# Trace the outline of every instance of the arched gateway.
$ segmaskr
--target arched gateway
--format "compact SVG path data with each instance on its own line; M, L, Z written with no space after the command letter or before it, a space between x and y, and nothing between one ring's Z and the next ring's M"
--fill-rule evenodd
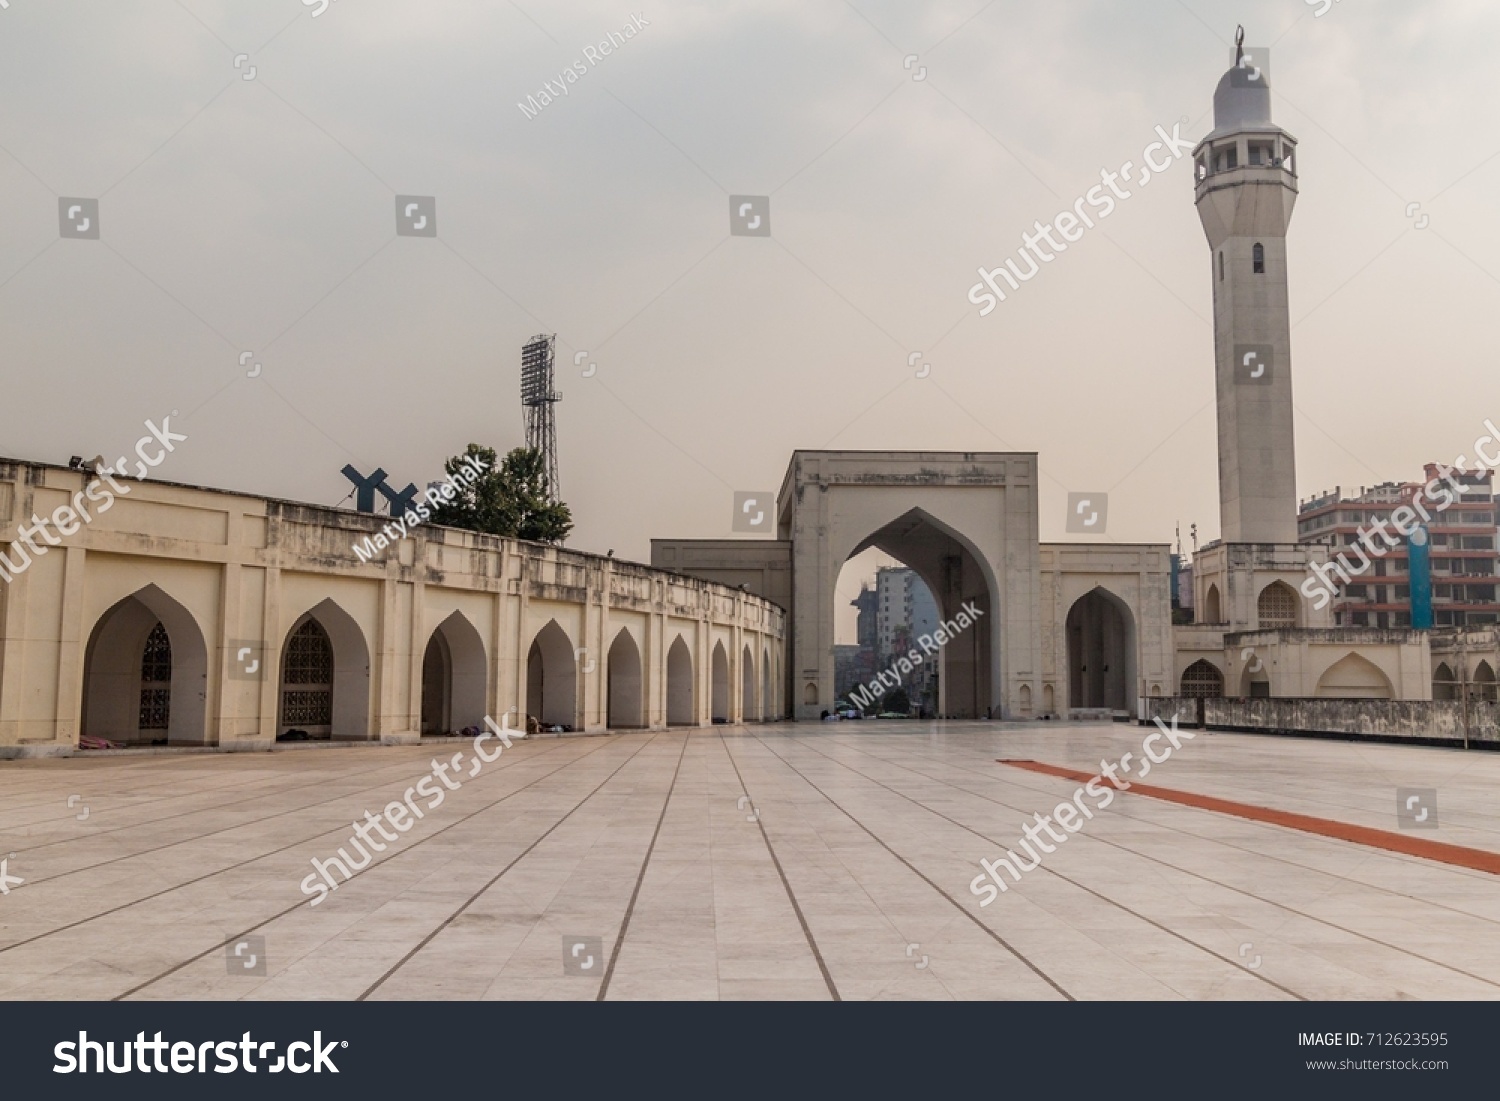
M912 639L923 664L937 663L939 714L954 718L1035 716L1034 700L1072 701L1070 687L1082 684L1069 653L1066 616L1080 596L1103 585L1116 603L1111 607L1130 628L1083 640L1110 659L1109 675L1080 696L1098 708L1129 709L1154 686L1174 682L1170 605L1171 564L1167 545L1107 544L1096 539L1067 544L1040 544L1039 491L1035 454L983 452L796 451L775 499L774 528L760 538L652 541L652 565L737 586L788 609L792 623L792 651L779 693L796 719L815 719L835 706L835 592L839 571L852 556L876 547L916 570L936 600L941 627L928 640ZM883 654L884 690L906 672L899 659L907 654ZM1063 502L1058 501L1055 527L1064 529ZM758 503L774 495L753 494Z

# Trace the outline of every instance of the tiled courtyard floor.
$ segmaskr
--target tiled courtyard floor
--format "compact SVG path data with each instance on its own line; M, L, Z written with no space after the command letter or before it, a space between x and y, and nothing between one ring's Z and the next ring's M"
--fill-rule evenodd
M1029 816L1073 797L1077 782L997 763L1003 757L1092 771L1139 749L1150 729L1127 724L858 723L678 730L520 742L448 796L364 871L312 908L299 887L311 864L349 846L350 823L389 804L467 742L234 754L127 756L0 763L0 857L8 860L9 893L0 897L0 998L265 999L1456 999L1500 997L1500 876L1126 793L987 908L969 890L980 860L1016 847ZM1424 838L1500 852L1500 754L1201 733L1152 771L1148 784L1398 833L1396 788L1436 788L1440 828ZM231 970L228 949L246 937L264 937L264 975Z

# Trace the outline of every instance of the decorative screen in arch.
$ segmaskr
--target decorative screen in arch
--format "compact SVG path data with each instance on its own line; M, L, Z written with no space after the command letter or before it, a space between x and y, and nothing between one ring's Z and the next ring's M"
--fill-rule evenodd
M282 711L282 724L290 726L330 726L332 721L333 653L327 634L317 620L309 619L289 638L284 667Z
M139 726L141 730L167 730L170 722L170 708L172 661L170 641L164 626L158 621L147 637L142 651Z

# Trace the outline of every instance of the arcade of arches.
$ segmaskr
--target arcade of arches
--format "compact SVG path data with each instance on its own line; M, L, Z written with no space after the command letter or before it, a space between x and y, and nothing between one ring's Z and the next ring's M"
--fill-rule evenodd
M84 737L125 744L215 745L235 749L264 749L279 739L402 742L483 726L486 717L534 715L544 724L579 731L761 721L785 712L785 615L778 606L741 590L614 559L427 525L384 552L389 558L363 562L353 551L354 542L379 526L374 516L143 481L101 523L82 528L63 552L40 556L0 593L0 757L68 752ZM84 474L59 467L6 467L0 509L52 510L79 491Z

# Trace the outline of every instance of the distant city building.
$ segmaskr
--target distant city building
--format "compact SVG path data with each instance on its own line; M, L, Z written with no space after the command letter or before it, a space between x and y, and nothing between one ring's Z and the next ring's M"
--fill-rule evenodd
M882 567L877 572L875 591L876 604L877 666L889 665L900 655L918 647L921 638L932 633L941 622L935 600L927 586L914 570L904 567ZM907 677L904 685L908 698L914 706L928 712L935 712L937 696L936 675L938 662L929 660L918 666L914 673Z
M850 604L857 609L856 643L858 647L875 652L878 647L878 633L877 612L878 594L866 584L862 583L860 593Z
M910 649L912 642L898 645L898 636L903 630L912 640L932 632L940 622L936 603L928 588L915 571L904 567L882 567L876 573L876 624L877 646L880 657L885 660Z
M836 644L834 648L835 666L835 692L839 699L845 699L852 688L865 683L868 679L864 672L865 667L874 663L863 659L867 652L857 644Z
M1479 472L1452 471L1452 476L1463 491L1449 508L1435 513L1428 527L1431 555L1433 622L1438 627L1490 624L1500 621L1497 587L1500 583L1500 559L1497 555L1497 516L1492 469ZM1438 463L1427 464L1423 482L1388 482L1362 489L1356 496L1344 497L1340 487L1300 503L1298 517L1299 543L1327 545L1332 553L1355 543L1373 521L1390 521L1393 509L1411 503L1424 487L1440 476ZM1368 572L1340 588L1331 608L1337 626L1395 628L1411 626L1411 599L1407 544L1403 540L1373 561Z

